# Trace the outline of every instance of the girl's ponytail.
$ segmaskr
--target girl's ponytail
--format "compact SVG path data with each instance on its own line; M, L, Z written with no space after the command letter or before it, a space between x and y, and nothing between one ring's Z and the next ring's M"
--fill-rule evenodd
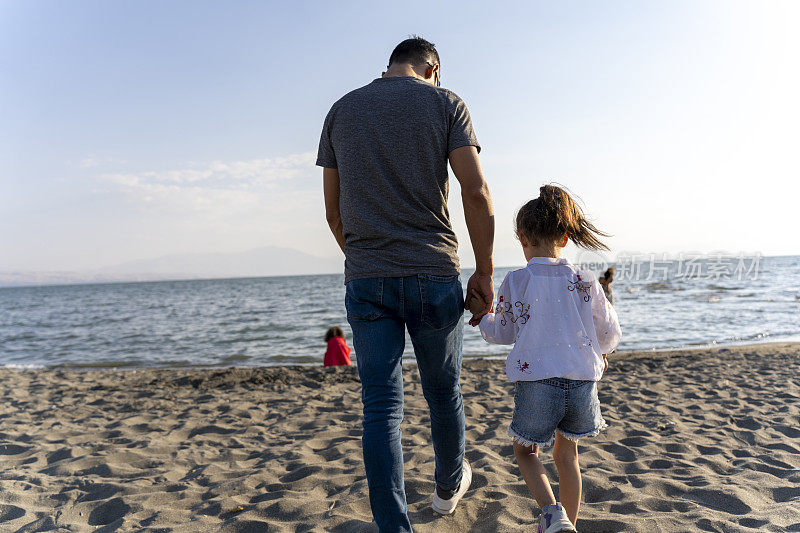
M565 233L578 247L594 250L606 250L610 249L599 238L609 235L599 230L590 222L586 218L581 209L566 191L558 186L550 185L545 185L540 188L540 196L524 205L517 214L516 221L516 230L535 244L537 239L557 240Z

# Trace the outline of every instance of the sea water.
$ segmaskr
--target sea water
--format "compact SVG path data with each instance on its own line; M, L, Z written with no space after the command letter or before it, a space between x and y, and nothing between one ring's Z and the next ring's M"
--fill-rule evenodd
M343 276L336 275L301 276L0 288L0 366L23 368L50 367L88 367L262 366L290 364L320 364L326 347L323 337L328 327L342 326L350 345L353 340L345 316ZM746 272L736 272L735 260L723 275L707 260L696 276L678 261L664 262L657 266L640 263L623 272L620 264L613 287L624 338L618 350L648 350L780 340L800 339L800 256L747 259ZM510 347L485 344L476 328L464 327L464 356L471 357L506 354ZM497 269L494 282L498 286L510 268ZM413 359L411 344L407 340L405 358ZM461 276L464 283L472 271L465 270Z

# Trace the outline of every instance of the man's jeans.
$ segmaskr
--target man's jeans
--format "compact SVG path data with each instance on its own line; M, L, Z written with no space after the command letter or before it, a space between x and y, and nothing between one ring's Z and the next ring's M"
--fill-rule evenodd
M396 278L375 278L354 280L346 284L346 304L348 320L352 329L358 370L362 385L363 419L363 453L373 516L381 532L399 532L412 531L407 514L400 426L403 415L403 385L401 360L404 349L406 326L413 344L421 379L422 390L430 410L431 432L435 455L435 482L444 490L458 489L461 480L464 451L464 412L459 381L461 368L464 302L461 283L457 276L414 275Z

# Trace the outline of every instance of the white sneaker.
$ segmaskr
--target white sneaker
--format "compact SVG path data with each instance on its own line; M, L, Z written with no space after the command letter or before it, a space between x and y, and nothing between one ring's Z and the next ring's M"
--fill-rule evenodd
M552 505L548 505L542 508L542 512L539 518L537 533L550 533L577 532L567 515L560 502Z
M472 479L472 473L471 468L468 462L464 459L462 470L462 477L459 488L453 496L449 499L444 499L439 497L435 488L433 495L432 508L435 512L444 515L448 515L453 513L458 503L470 486Z

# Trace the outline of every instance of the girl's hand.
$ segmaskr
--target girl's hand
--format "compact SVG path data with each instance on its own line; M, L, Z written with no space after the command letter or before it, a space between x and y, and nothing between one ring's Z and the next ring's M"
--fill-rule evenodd
M602 354L604 365L603 373L605 373L608 369L609 364L608 361L607 354Z
M473 315L473 319L485 309L486 303L481 295L474 289L470 289L468 292L465 306ZM469 321L472 325L473 320Z

